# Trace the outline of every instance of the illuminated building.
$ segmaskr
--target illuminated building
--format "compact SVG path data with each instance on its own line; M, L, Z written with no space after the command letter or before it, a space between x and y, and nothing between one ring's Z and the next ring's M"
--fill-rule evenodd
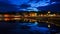
M30 19L24 18L24 21L28 21Z
M52 12L48 11L48 15L49 14Z
M29 18L29 22L36 22L38 20L30 19Z
M56 14L52 14L55 16L56 16Z
M0 17L3 17L2 13L1 15L0 13Z
M42 13L40 16L44 16Z
M8 14L4 14L4 17L10 17L10 15Z
M56 14L49 14L48 16L53 17L51 16L56 16Z
M16 18L20 18L22 16L18 15L13 16Z
M35 13L32 12L28 14L30 15L28 16L32 17L36 17L37 15L37 13Z
M48 16L46 15L45 13L44 17Z
M28 15L23 16L26 17L28 17Z
M48 21L45 22L48 23Z
M24 17L28 17L29 15L28 14L24 14Z
M29 15L28 14L30 13L27 12L22 13L23 15L21 16L25 17L28 17Z
M12 20L21 20L21 18L12 18Z
M0 18L0 21L4 19Z
M12 17L17 17L15 18L23 17L20 15L9 15Z
M5 21L9 21L11 19L9 18L4 18Z

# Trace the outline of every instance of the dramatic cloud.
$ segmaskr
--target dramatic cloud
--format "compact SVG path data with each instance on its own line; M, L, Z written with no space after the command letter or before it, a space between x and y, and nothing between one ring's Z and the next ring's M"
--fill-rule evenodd
M60 2L49 0L0 0L0 10L9 11L15 11L13 10L18 11L22 10L25 11L33 11L46 10L50 10L51 8L48 9L47 7L50 7L54 5L55 4L59 3ZM47 9L42 9L42 8L46 8ZM40 7L39 8L39 9L36 8ZM56 7L52 8L54 9ZM56 10L57 9L55 9L55 10Z

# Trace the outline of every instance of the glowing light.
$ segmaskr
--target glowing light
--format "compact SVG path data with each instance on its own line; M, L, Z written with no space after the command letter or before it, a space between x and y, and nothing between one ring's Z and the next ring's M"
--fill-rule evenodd
M49 10L48 13L51 13Z
M56 14L51 14L48 16L56 16Z
M45 22L48 23L48 21Z
M56 16L56 14L52 14L55 16Z
M11 20L21 20L21 18L14 18Z
M39 22L35 22L35 25L39 24L37 23Z
M11 19L9 18L4 18L5 21L9 21Z
M20 17L20 15L16 15L13 17Z
M0 14L0 17L2 17L4 16Z
M53 15L48 15L51 16L55 16Z
M43 15L46 16L48 15Z
M37 13L30 13L29 15L32 17L37 16Z
M0 21L4 19L0 18Z
M43 14L39 15L42 16L43 16Z
M50 28L50 25L47 26Z
M4 14L4 17L10 17L10 15L6 14Z

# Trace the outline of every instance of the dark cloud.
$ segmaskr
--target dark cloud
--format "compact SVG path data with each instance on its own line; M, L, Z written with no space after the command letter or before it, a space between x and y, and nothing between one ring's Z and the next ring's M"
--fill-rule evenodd
M23 4L19 6L21 7L19 8L25 8L25 9L31 6L27 4Z
M17 10L16 5L8 4L10 3L0 2L0 11L17 11L18 9Z
M18 5L18 6L14 4L9 4L11 3L7 0L2 0L2 3L0 0L0 11L18 11L20 9L27 9L27 8L32 6L27 3L24 3L20 5ZM42 10L49 10L56 11L60 11L60 3L56 3L58 4L55 4L47 6L42 6L44 7L40 6L42 7L37 7L37 9ZM60 0L50 0L53 1L59 2ZM33 1L35 0L30 0L30 2ZM39 2L39 0L37 0L35 1ZM25 1L26 1L27 0L25 0Z

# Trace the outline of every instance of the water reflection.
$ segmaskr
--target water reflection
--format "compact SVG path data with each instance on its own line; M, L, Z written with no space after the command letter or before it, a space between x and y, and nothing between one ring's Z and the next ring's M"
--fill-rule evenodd
M57 30L58 28L55 25L51 25L51 28L49 24L49 27L48 27L48 24L44 22L37 22L36 20L35 22L19 22L20 21L6 22L6 21L5 22L0 22L0 31L2 34L25 34L26 33L26 34L51 34L51 33L54 33L57 32L58 30ZM24 20L24 19L23 19ZM54 28L53 28L54 27ZM57 29L56 29L57 28Z
M46 34L47 33L47 34L50 34L49 29L47 27L40 27L40 26L38 26L38 23L36 22L35 23L0 23L0 26L1 27L0 30L2 34L6 33L6 34L17 34L17 33L20 34L20 33L23 34L26 33L26 34L30 34L31 32L32 34L37 34L38 33L38 34ZM4 33L3 32L4 32Z
M22 18L11 18L8 20L6 21L11 21L9 20L13 21L16 20L14 21L26 22L47 22L48 20L48 18L33 18L27 17L29 18L24 18L20 17Z

